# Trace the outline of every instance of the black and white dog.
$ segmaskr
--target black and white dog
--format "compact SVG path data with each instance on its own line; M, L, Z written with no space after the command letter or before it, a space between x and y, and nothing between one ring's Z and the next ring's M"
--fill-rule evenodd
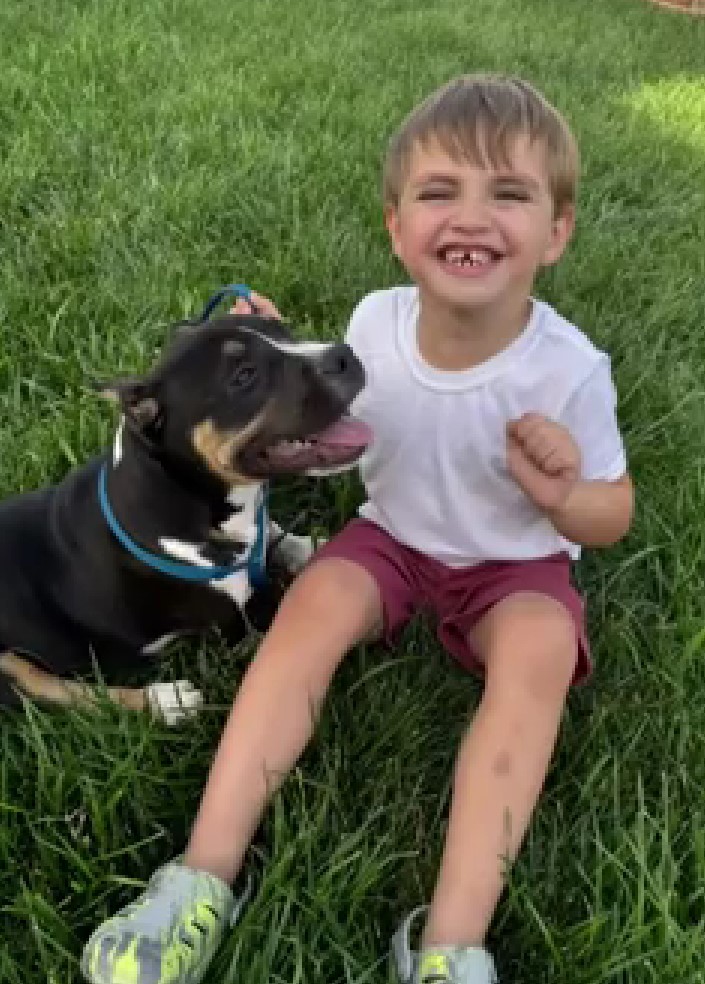
M364 382L363 368L348 345L298 342L281 322L255 316L229 315L178 327L161 360L143 377L118 380L102 390L119 401L123 412L111 450L73 472L57 486L14 497L0 504L0 704L18 703L20 693L37 700L67 704L96 698L93 687L72 677L90 675L94 659L103 671L145 660L170 639L218 625L233 639L244 635L243 615L263 570L268 536L278 531L266 516L267 480L285 474L327 475L353 466L371 439L368 429L345 414ZM109 698L131 708L152 710L172 723L199 707L202 698L187 681L136 688L108 687ZM310 539L286 535L279 543L278 553L289 570L299 569L311 555Z

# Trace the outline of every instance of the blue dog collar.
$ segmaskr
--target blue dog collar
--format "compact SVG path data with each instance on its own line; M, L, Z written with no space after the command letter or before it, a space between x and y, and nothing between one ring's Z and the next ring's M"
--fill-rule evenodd
M249 287L244 284L232 284L223 287L209 299L199 320L206 321L218 305L225 299L229 297L241 298L247 300L254 312L255 308L251 299L251 293Z
M267 506L268 490L266 485L262 486L256 515L257 529L256 539L247 556L233 565L225 566L201 566L182 563L148 551L135 542L120 525L109 503L107 492L107 464L103 463L99 473L98 486L99 501L103 515L113 535L128 552L147 566L165 575L195 583L204 583L214 580L220 580L246 569L250 583L253 588L261 587L266 581L266 550L265 543L268 520L268 510Z

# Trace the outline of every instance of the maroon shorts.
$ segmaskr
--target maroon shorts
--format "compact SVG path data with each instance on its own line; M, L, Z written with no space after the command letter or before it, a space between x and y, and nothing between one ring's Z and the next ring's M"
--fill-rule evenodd
M400 543L378 525L363 519L355 519L316 552L313 561L335 557L351 561L368 571L378 584L383 608L385 641L392 643L400 629L419 610L430 610L437 618L437 635L444 648L465 668L474 672L482 672L482 666L468 639L469 634L482 615L501 600L517 592L536 592L555 599L567 609L574 622L579 653L572 684L581 682L590 675L592 668L585 626L584 609L581 597L571 583L569 557L565 552L542 558L518 561L487 562L466 568L452 568Z

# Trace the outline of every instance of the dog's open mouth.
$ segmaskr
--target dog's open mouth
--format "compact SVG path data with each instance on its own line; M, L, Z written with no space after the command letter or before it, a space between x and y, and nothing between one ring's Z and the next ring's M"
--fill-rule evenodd
M372 432L368 425L350 416L344 416L340 420L321 431L300 439L280 440L271 445L257 449L249 448L242 451L240 457L243 468L252 475L261 476L285 473L325 474L343 470L356 462L372 441Z

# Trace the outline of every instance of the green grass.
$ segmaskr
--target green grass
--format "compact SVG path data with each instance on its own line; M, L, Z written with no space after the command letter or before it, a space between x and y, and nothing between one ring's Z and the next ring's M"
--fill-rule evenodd
M355 301L367 291L402 278L387 250L378 199L379 163L386 135L421 95L460 70L506 69L532 78L567 113L581 141L585 172L577 237L565 261L540 283L540 293L611 351L620 395L620 414L638 491L635 527L624 545L585 557L579 576L588 596L597 672L588 687L573 695L543 800L493 926L491 943L505 984L697 984L705 981L705 523L705 24L631 0L435 0L300 0L237 0L3 1L0 11L0 494L55 480L109 439L113 413L90 393L88 381L146 367L170 322L198 310L212 289L237 278L269 294L302 330L328 337L341 331ZM216 961L210 983L377 984L390 979L384 952L399 916L430 894L442 840L453 754L480 689L442 654L427 627L415 623L392 658L380 649L360 650L341 668L314 742L269 811L257 842L261 864L254 903ZM4 984L62 984L78 980L77 955L91 927L134 893L153 867L182 848L231 697L252 653L252 643L233 652L212 640L169 654L166 673L188 673L208 695L209 709L195 724L174 732L125 713L47 713L34 708L0 717L0 979ZM277 491L274 506L286 519L306 505L314 525L332 529L353 512L361 490L349 478L315 487L299 481Z

